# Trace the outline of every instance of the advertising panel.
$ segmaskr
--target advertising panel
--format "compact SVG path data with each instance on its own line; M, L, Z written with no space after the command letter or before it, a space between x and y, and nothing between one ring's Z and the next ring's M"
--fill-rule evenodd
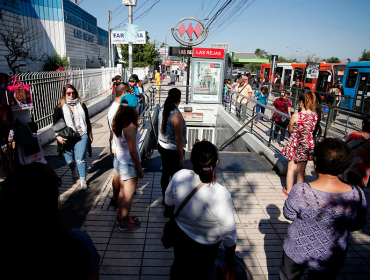
M306 77L308 79L317 79L319 75L319 70L320 64L318 63L307 63L306 74L307 72Z
M192 64L192 102L219 103L221 99L221 93L223 74L223 60L207 59L198 59L194 58Z
M138 25L130 24L131 23L126 23L126 27L124 39L125 42L134 43L136 42L138 30Z

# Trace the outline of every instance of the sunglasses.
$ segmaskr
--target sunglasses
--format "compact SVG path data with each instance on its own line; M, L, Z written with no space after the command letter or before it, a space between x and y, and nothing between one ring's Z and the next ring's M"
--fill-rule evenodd
M73 92L66 92L66 95L71 95L75 94L74 90Z

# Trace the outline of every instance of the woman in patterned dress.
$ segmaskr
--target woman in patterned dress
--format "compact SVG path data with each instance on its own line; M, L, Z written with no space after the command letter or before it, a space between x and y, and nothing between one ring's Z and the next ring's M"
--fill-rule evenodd
M288 167L286 189L283 187L283 192L288 195L293 186L295 174L297 171L297 183L303 183L305 180L305 169L308 161L313 159L314 141L313 136L313 132L317 122L318 117L315 109L316 107L316 97L313 90L299 96L299 112L293 115L288 126L288 130L291 134L291 135L281 153L288 158Z

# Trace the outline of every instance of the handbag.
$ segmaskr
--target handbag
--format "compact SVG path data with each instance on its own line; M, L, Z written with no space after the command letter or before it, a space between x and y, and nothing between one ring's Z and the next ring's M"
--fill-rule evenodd
M172 218L165 225L163 230L163 234L161 240L162 243L165 249L167 249L173 247L175 240L176 236L176 232L177 225L175 220L183 208L196 192L204 185L206 185L204 183L200 183L185 199L181 204Z
M65 122L63 118L60 118L52 127L52 129L54 133L58 133L62 138L66 139L64 144L67 145L68 145L71 140L73 140L75 134L72 128L68 127Z
M29 84L24 84L16 77L15 76L12 86L7 86L7 90L10 96L9 101L10 104L12 109L22 108L27 107L33 107L33 103L32 98L30 92Z
M363 197L361 189L357 186L355 185L351 185L358 191L360 198L360 205L355 219L349 230L350 231L355 231L359 230L365 226L367 221L366 220L366 216L367 212L365 207L365 209L362 208Z
M236 280L234 270L232 266L227 264L225 267L219 266L218 264L217 269L217 280Z

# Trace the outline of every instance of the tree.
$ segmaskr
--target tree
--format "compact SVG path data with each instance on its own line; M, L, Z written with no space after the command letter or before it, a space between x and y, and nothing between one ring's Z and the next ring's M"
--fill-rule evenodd
M151 66L155 63L156 59L159 55L158 51L155 48L155 43L150 43L149 41L150 37L148 36L148 32L146 32L146 44L133 44L133 67L142 67ZM124 44L126 45L121 45L121 49L122 59L125 61L123 65L125 68L129 66L128 44Z
M324 59L324 61L326 61L328 63L341 63L341 60L339 58L332 56L334 57L332 57L328 59Z
M281 56L278 57L278 62L294 63L296 63L300 62L296 59L287 59Z
M362 53L361 57L359 57L358 61L370 61L370 51L366 51L366 48Z
M46 61L43 67L43 70L46 71L54 71L61 68L65 69L69 64L69 62L66 56L62 57L56 53L55 52L52 56L47 55Z
M32 26L27 25L27 27L23 28L21 23L21 19L19 17L10 25L3 24L0 30L0 42L4 45L7 52L5 56L4 56L11 71L14 74L18 72L20 67L29 65L30 63L42 61L44 59L44 55L37 55L36 48L39 43L40 32L33 32ZM41 52L41 48L39 51Z
M261 64L259 63L246 63L244 66L244 68L249 70L253 72L259 72Z
M257 48L254 53L258 58L263 59L269 59L270 61L271 55L269 53L262 49Z
M317 55L315 54L309 54L307 57L306 62L315 62L315 63L321 60L320 59L320 58L315 56Z

